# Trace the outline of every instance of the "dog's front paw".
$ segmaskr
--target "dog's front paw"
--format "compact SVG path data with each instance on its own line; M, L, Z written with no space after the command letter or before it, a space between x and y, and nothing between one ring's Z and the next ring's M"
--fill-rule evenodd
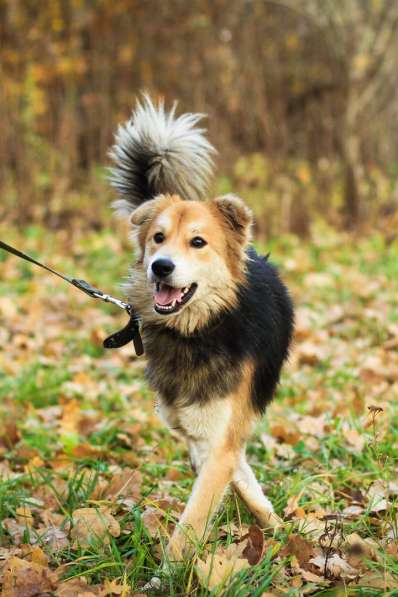
M269 512L268 516L264 522L266 528L270 528L274 530L278 529L283 526L283 520L274 512Z
M176 528L168 544L166 551L168 560L171 562L178 562L182 560L191 556L193 551L193 545L187 533L186 529L182 530L178 528Z
M264 508L261 512L259 511L253 511L258 522L262 528L275 530L283 526L283 521L273 510L271 505L270 508L266 510Z
M166 552L167 553L167 557L170 562L178 562L182 560L186 546L186 538L180 530L176 530L173 534L168 544Z

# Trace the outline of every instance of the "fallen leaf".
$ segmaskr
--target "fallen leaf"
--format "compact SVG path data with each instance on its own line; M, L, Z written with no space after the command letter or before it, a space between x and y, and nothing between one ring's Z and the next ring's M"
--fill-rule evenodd
M361 453L365 445L365 440L364 436L355 429L348 428L344 428L343 435L347 442L356 452Z
M281 551L281 555L285 557L290 556L295 556L299 564L300 568L305 568L308 564L309 560L314 556L314 546L308 541L299 535L293 534L289 536L287 544L283 547Z
M243 539L247 539L247 544L245 548L242 553L243 557L247 559L250 565L254 565L261 561L264 554L264 550L265 544L263 531L256 525L251 525L248 530L248 534L243 537Z
M356 533L351 533L345 537L344 543L349 552L358 555L363 555L370 559L376 559L376 555L378 548L378 546L376 542L369 538L363 538Z
M322 572L325 568L325 563L327 572L332 578L339 579L353 579L357 577L360 572L356 569L355 569L344 559L336 553L327 558L324 556L319 555L311 559L309 562L321 570Z
M325 420L323 416L303 416L297 421L297 425L299 429L300 433L314 436L320 438L325 435Z
M31 548L30 553L30 560L35 563L44 566L48 566L49 560L48 556L46 555L40 547L36 546L35 546Z
M78 578L74 578L64 581L59 585L55 594L56 597L94 597L102 595L101 591L101 587L98 585L88 585L87 581L83 576Z
M381 480L377 480L369 487L367 497L368 497L369 507L370 511L375 513L388 510L390 504L387 499L388 491L386 486Z
M105 579L103 588L101 592L101 597L109 596L114 595L120 595L123 597L127 597L131 596L130 587L125 580L121 585L116 579L110 580Z
M16 510L16 519L17 523L23 526L27 526L31 527L33 524L33 517L30 509L26 506L21 506L23 507L18 507Z
M358 518L364 511L364 507L357 505L355 505L354 504L344 508L343 512L342 512L345 518L354 519L354 520Z
M298 427L294 422L287 419L275 419L270 422L270 432L273 437L277 438L281 441L285 442L291 445L296 445L300 438L300 433Z
M11 536L13 544L18 546L23 542L25 533L27 532L27 527L24 525L18 524L15 519L11 518L7 518L2 520L2 525L4 530Z
M220 585L225 585L232 575L244 569L249 567L249 562L245 559L241 558L241 551L236 546L236 544L231 544L227 549L220 548L213 554L209 554L205 561L198 559L195 568L198 579L201 585L207 589L212 590Z
M112 479L105 491L106 499L113 500L117 500L123 498L128 498L136 503L141 497L142 474L137 470L133 470L123 469L120 473L113 475Z
M81 406L79 400L73 399L64 404L62 416L59 422L60 428L62 433L77 433L79 430L79 425L81 418Z
M287 502L287 506L284 509L284 513L286 517L289 517L293 515L296 515L297 512L300 508L300 513L305 511L299 506L299 501L301 497L301 494L297 495L295 495L288 498ZM298 517L302 518L302 515Z
M155 537L159 535L168 536L168 531L167 526L165 522L165 517L164 512L157 508L150 506L146 506L144 511L141 516L141 518L147 530L151 537Z
M47 567L34 562L29 562L14 556L7 561L3 570L3 584L2 597L31 597L54 591L57 585L57 575Z
M311 583L322 584L326 584L325 579L315 574L310 571L304 569L302 570L301 571L301 575L304 580Z
M104 508L97 509L93 508L81 508L74 511L72 515L72 521L73 527L71 533L71 538L74 539L74 546L79 545L85 547L89 546L91 543L99 540L106 545L110 543L109 534L117 538L120 534L120 526L117 520Z
M44 543L52 553L57 553L57 552L67 548L69 544L69 540L66 532L60 528L53 526L51 526L46 529L44 533L40 535L40 541Z

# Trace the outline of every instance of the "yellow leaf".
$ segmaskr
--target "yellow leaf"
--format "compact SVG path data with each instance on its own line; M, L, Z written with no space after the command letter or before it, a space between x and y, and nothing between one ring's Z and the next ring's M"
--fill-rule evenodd
M249 567L248 561L240 557L242 549L233 544L226 549L221 548L214 553L209 555L205 561L199 559L195 567L199 582L205 588L211 590L222 584L226 583L232 575L244 569Z

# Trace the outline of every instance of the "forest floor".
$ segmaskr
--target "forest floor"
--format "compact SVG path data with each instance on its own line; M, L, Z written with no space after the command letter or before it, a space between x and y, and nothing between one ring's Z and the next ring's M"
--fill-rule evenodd
M154 397L143 379L145 360L134 356L132 344L115 351L104 351L101 340L124 325L126 314L92 299L37 268L6 254L0 254L0 582L5 597L139 595L224 595L240 597L282 595L398 595L398 243L385 243L379 235L358 240L322 229L309 244L288 236L267 247L292 291L297 307L296 343L275 400L253 437L247 455L284 525L272 535L261 531L235 495L228 495L218 515L208 544L198 546L195 558L167 572L160 565L164 544L190 493L194 479L184 445L161 424L153 410ZM34 227L18 232L2 224L0 237L64 272L85 279L109 293L120 296L119 282L127 272L131 251L124 233L117 239L115 232L46 232Z

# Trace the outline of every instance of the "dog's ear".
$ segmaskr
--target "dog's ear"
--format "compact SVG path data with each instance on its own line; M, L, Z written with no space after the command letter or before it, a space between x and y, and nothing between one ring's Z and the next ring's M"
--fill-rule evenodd
M140 226L147 222L151 221L151 220L155 214L158 201L157 199L153 199L144 202L131 213L130 218L130 222L135 226Z
M213 199L213 203L217 209L218 213L222 216L226 225L237 237L240 243L245 247L251 239L251 227L253 220L252 212L242 199L237 196L230 194L229 194Z

